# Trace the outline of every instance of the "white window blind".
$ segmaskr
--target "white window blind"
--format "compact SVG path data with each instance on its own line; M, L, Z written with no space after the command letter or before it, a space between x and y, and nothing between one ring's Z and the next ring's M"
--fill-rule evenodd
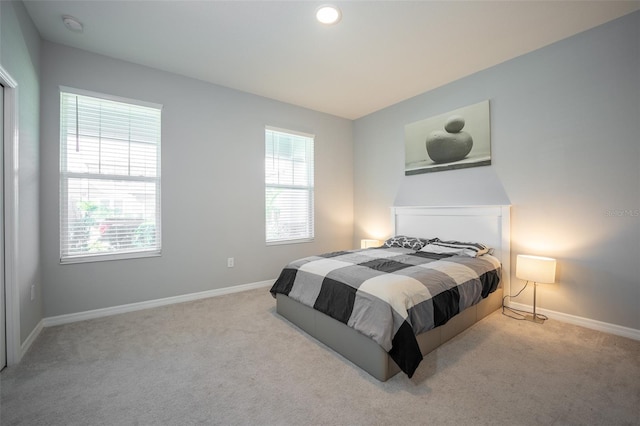
M161 107L135 101L123 100L96 94L64 88L61 92L60 189L61 231L60 240L61 262L76 262L139 257L160 254L161 246L160 207L160 182Z
M266 243L271 244L310 241L314 239L314 136L272 128L265 128L265 201L266 223Z

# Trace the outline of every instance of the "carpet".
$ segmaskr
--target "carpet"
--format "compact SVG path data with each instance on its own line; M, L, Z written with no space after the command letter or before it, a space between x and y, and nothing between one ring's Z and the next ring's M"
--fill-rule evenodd
M0 375L0 425L260 425L390 425L640 425L640 342L550 320L542 325L510 319L496 311L425 357L412 380L401 373L383 384L276 314L275 302L266 288L47 328L43 330L19 365L6 368Z

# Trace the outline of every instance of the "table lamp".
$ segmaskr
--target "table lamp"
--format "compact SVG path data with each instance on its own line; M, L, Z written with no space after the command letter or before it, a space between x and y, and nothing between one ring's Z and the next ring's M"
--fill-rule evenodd
M555 283L556 260L552 258L528 255L517 255L516 277L523 280L534 282L533 309L533 315L525 315L525 319L538 323L542 323L546 320L545 316L536 314L536 291L537 283Z
M375 239L361 239L361 248L363 249L373 247L379 247L380 245L380 241Z

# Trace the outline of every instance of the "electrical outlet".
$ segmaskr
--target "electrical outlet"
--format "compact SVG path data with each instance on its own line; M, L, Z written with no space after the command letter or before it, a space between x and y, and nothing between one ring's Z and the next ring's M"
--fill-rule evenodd
M30 294L30 300L33 301L34 301L35 297L35 284L33 284L31 285Z
M234 259L235 258L231 257L227 259L227 266L230 268L234 267Z

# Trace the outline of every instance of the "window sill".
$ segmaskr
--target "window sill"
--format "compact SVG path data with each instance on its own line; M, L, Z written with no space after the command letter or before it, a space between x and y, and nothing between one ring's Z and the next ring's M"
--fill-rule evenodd
M294 244L309 243L314 241L314 238L305 238L307 239L286 240L278 241L266 242L267 247L268 246L285 245Z
M87 263L108 261L123 260L154 257L161 257L161 249L156 251L133 252L114 254L101 254L78 256L72 256L60 259L60 264L68 264Z

